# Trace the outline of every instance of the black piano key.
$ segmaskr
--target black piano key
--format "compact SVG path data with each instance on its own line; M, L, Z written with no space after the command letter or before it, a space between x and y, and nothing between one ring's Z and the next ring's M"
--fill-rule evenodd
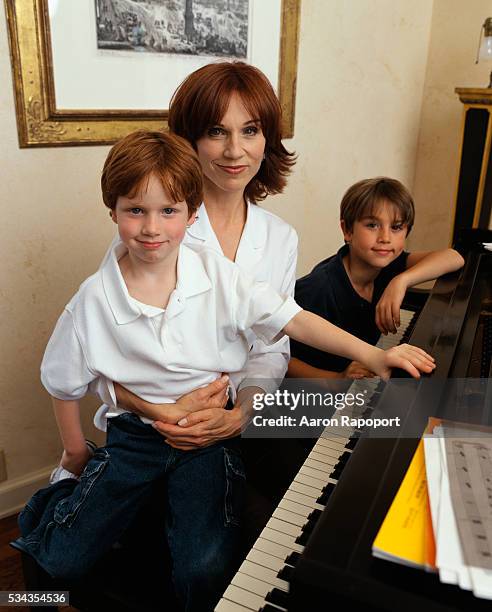
M352 450L354 449L358 441L358 438L354 437L349 439L345 446L346 449Z
M308 517L306 522L302 528L303 531L312 531L312 530L318 521L321 515L322 515L322 511L317 509L312 511Z
M279 608L269 605L271 604L267 604L261 608L259 612L279 612Z
M335 479L335 480L339 480L344 467L344 465L340 465L338 462L329 476L329 477Z
M286 609L288 609L288 593L284 592L277 588L274 588L266 595L265 600L268 602L270 602Z
M326 505L328 502L329 498L335 487L335 483L329 483L326 487L325 486L321 495L316 501L318 503L322 505Z
M342 453L338 460L338 464L344 464L350 459L351 455L352 454L346 451Z
M314 509L309 515L308 517L308 521L312 521L316 522L318 520L322 513L322 511L318 509Z
M289 554L285 560L286 565L295 566L301 557L301 554L297 552L293 552Z
M311 531L304 531L304 528L301 534L301 535L296 538L295 542L300 545L305 546L307 543L311 534Z
M285 581L290 582L291 579L294 571L294 568L289 566L284 566L277 574L278 578L285 580Z
M309 538L322 513L322 511L316 509L309 515L308 520L302 527L302 532L295 541L302 545L306 545Z

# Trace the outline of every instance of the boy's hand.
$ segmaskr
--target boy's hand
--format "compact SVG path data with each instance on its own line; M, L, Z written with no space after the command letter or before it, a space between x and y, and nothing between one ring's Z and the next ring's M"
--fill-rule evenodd
M346 369L342 372L343 378L353 379L370 378L376 376L375 373L366 368L364 365L356 361L352 361Z
M75 452L69 452L64 449L61 462L62 467L77 476L80 476L92 455L87 446L84 443L84 448L79 451Z
M415 378L420 378L420 372L429 373L433 371L435 367L434 358L427 354L424 350L414 346L406 344L403 344L384 351L380 349L375 349L378 353L375 359L371 361L370 366L373 367L375 373L386 381L390 376L392 368L398 368L403 369L409 373Z
M407 288L407 284L402 275L398 275L390 281L382 295L376 307L376 314L375 321L378 329L387 336L388 332L395 333L400 325L400 308L404 298Z

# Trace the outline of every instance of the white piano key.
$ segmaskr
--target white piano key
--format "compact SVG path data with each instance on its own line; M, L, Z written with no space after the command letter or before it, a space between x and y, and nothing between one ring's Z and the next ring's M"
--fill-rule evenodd
M324 457L326 461L334 464L337 462L338 458L346 449L345 447L346 443L344 438L344 444L336 448L328 448L321 443L317 442L313 448L311 452L317 453L316 455ZM336 452L336 456L333 455L333 450L337 451Z
M302 527L306 521L305 517L291 512L283 508L279 505L275 510L272 515L272 517L279 519L297 526Z
M339 458L333 458L322 454L318 452L313 448L308 457L306 461L309 460L313 460L324 465L324 466L333 467L337 462ZM341 450L340 453L341 455Z
M301 518L305 518L312 512L312 508L311 508L290 500L284 497L280 502L277 509L281 509L286 510L301 517Z
M277 577L278 571L271 570L248 560L245 560L242 564L238 571L242 574L249 576L267 583L272 588L278 588L284 591L288 592L289 588L289 583L282 579Z
M324 506L316 502L316 499L314 499L292 489L292 483L290 488L287 490L284 496L285 499L292 501L313 509L318 509L323 510Z
M225 599L221 599L215 608L215 612L248 612L252 608L247 608L241 605Z
M313 447L312 453L314 450L314 452L324 456L328 461L331 459L333 463L336 463L338 458L343 452L345 445L336 447L330 442L327 444L318 441ZM311 455L309 453L308 457Z
M337 442L332 439L337 437L335 436L330 436L325 430L318 439L315 446L322 447L327 453L331 450L336 452L340 450L338 447L345 446L347 443L348 438L345 436L340 436L339 439L341 443L337 445Z
M339 435L335 433L330 434L328 429L323 432L323 436L318 438L317 442L315 447L323 446L327 446L330 448L342 448L346 445L349 440L349 437L345 435Z
M338 435L338 433L333 434L332 436L328 435L329 427L325 431L325 436L322 438L318 437L317 443L321 441L322 444L333 448L342 447L347 443L349 437L342 435Z
M310 486L303 484L295 479L290 485L289 489L307 496L307 497L311 497L314 502L319 497L320 493L319 489L316 489Z
M285 566L285 561L282 559L262 551L253 548L249 552L246 559L256 564L264 567L274 571L277 573Z
M300 535L301 531L300 527L284 521L272 516L265 527L273 529L282 533L296 538Z
M286 534L280 532L269 528L270 527L265 527L261 533L260 536L275 543L280 544L289 548L291 552L302 552L305 547L295 542L295 538Z
M273 587L268 583L248 575L242 573L238 571L230 583L233 585L243 589L263 598L263 600Z
M345 443L341 444L337 447L330 436L330 435L323 432L321 436L316 443L315 448L317 447L319 452L323 452L327 455L336 457L345 445L348 438L346 437L339 437ZM326 434L326 439L324 438Z
M320 494L327 481L325 480L317 479L305 473L305 470L302 466L295 477L296 481L305 485L316 488Z
M318 461L310 456L305 460L305 461L302 467L318 472L320 474L328 475L333 471L334 465L327 465L323 463ZM317 478L320 478L320 476L317 476L313 473L312 475Z
M254 549L267 553L280 559L284 561L292 551L290 548L282 544L280 544L264 538L260 536L257 540L253 546Z
M264 597L259 596L247 590L242 589L231 583L224 593L223 598L243 606L251 610L258 611L264 604Z

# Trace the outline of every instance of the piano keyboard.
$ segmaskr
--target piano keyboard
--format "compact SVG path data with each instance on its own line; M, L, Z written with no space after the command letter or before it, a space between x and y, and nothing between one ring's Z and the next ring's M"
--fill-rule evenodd
M339 479L346 463L349 459L358 439L353 430L349 438L335 435L327 429L322 433L277 507L215 608L215 612L277 612L287 610L288 602L289 580L294 566L303 550L316 523ZM397 333L381 337L377 346L385 350L406 341L416 318L416 312L401 309L401 323ZM352 394L368 388L368 400L361 410L365 411L376 402L380 382L378 378L353 381L349 390ZM352 416L358 416L352 407Z

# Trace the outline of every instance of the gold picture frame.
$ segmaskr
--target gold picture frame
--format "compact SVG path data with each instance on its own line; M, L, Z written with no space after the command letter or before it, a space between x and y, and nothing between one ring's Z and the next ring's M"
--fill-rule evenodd
M111 144L128 133L137 129L162 129L167 123L167 110L76 110L58 109L56 104L47 0L5 0L14 88L19 142L20 148L33 147L87 145L100 145ZM278 93L283 111L283 138L293 137L294 123L300 10L300 0L282 0Z

